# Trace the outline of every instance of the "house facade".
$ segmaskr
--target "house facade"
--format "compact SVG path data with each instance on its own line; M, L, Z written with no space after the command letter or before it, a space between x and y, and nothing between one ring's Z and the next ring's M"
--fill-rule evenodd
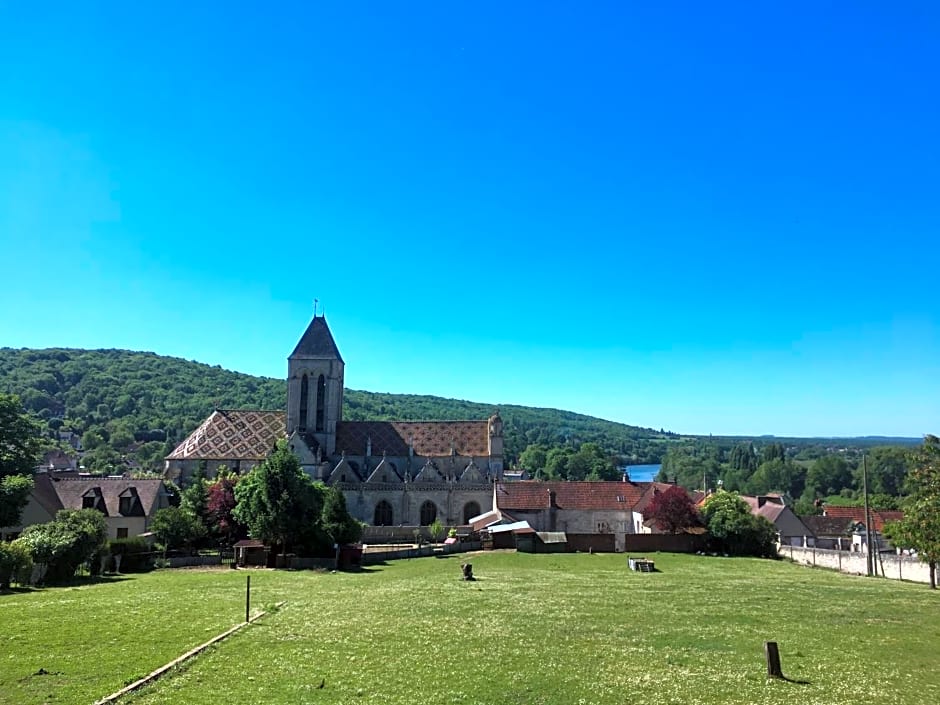
M156 511L169 506L169 498L162 480L156 479L130 479L115 477L78 476L60 477L47 473L41 473L34 476L34 487L28 503L23 512L19 526L0 528L0 535L5 541L15 538L28 526L52 521L60 509L96 509L105 516L109 538L124 538L136 536L147 532Z

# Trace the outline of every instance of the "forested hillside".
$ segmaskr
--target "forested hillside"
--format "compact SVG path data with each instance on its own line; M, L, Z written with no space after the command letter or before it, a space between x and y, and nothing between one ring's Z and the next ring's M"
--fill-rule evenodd
M216 407L279 409L286 408L286 385L284 380L251 376L200 363L148 353L119 350L35 349L1 348L0 353L0 390L19 395L25 408L41 419L46 447L58 446L70 450L59 438L59 431L78 432L88 453L82 462L91 470L113 470L129 458L145 469L158 469L164 456ZM659 462L670 435L563 411L510 405L498 407L504 421L507 457L514 459L531 443L578 446L586 442L596 443L606 452L630 462ZM346 420L453 420L486 418L496 409L496 405L426 396L386 394L346 390L344 416Z

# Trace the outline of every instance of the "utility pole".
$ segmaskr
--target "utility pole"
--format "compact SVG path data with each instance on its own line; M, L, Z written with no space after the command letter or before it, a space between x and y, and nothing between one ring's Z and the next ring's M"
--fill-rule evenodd
M863 486L864 508L864 517L866 541L867 557L866 565L868 577L872 576L873 572L872 540L871 523L871 517L869 507L869 500L867 480L867 454L863 454Z

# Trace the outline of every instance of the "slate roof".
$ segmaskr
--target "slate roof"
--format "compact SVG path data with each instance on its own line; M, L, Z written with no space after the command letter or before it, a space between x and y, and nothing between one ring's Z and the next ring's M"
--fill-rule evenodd
M786 507L780 495L759 496L752 496L743 495L739 496L748 504L752 514L764 517L774 524Z
M488 421L423 421L419 422L391 421L369 421L341 422L337 424L336 450L355 456L365 456L367 441L371 438L372 455L408 456L409 439L413 439L415 455L426 457L450 456L452 444L457 455L482 457L489 456L488 437Z
M54 480L48 473L40 473L33 476L34 482L34 487L32 491L33 496L43 509L51 515L55 517L56 512L65 508L54 487Z
M496 494L497 506L501 509L524 511L537 511L549 508L549 492L554 491L556 508L565 510L631 511L638 502L651 483L641 483L610 481L606 482L562 482L515 481L499 483Z
M290 357L303 357L336 359L343 361L324 316L314 316Z
M811 530L816 537L839 536L847 536L850 532L850 528L855 522L850 519L843 517L833 517L809 515L810 516L800 516L801 521Z
M261 460L268 456L278 440L286 436L286 413L281 411L243 410L219 410L215 411L166 458L170 460L234 459Z
M122 493L132 488L136 490L141 503L144 515L151 516L159 507L157 501L163 487L163 481L159 479L134 479L103 477L59 478L52 480L52 486L64 509L81 509L83 505L83 498L89 491L99 488L104 502L106 516L120 516L120 498Z
M864 514L864 507L849 507L827 506L824 509L824 516L829 517L842 519L857 523L865 523ZM890 510L881 510L869 509L872 519L872 529L876 531L881 531L886 522L897 521L902 520L904 515L902 511Z

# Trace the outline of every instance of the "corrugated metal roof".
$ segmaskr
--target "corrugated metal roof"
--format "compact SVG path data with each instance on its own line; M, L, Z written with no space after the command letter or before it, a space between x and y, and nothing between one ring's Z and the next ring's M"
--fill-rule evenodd
M567 543L566 532L537 532L539 539L544 543L548 544Z

